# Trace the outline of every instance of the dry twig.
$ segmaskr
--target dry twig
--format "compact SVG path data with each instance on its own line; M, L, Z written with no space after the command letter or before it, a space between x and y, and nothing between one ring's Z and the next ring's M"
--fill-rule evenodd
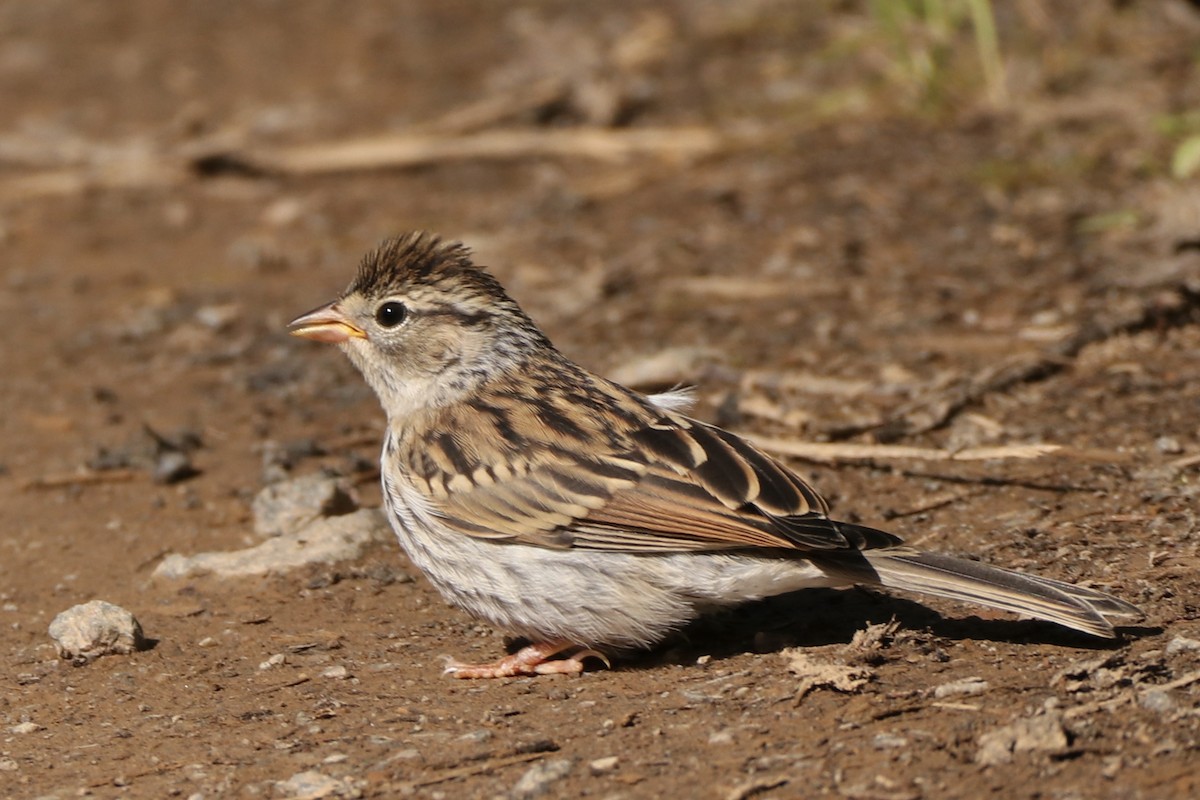
M957 451L911 446L844 443L829 443L809 442L788 438L747 435L745 436L764 450L824 464L881 460L972 461L1000 459L1035 459L1062 449L1058 444L1040 444L997 446L970 448Z
M23 490L63 488L64 487L123 482L129 481L144 473L136 470L122 469L54 474L26 480L19 486Z
M247 174L310 175L403 168L466 160L515 160L540 157L581 158L619 163L639 155L685 162L715 153L723 146L723 137L711 128L685 127L677 128L606 129L594 128L493 130L455 136L440 134L400 134L346 140L272 150L250 150L212 153L196 161L195 168L204 173L232 172Z

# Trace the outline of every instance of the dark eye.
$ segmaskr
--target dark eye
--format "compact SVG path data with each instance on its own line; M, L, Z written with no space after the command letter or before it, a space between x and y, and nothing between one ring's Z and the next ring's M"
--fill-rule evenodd
M375 319L378 324L385 328L391 328L396 326L403 322L407 315L407 309L402 303L394 301L390 301L384 303L377 308L375 315Z

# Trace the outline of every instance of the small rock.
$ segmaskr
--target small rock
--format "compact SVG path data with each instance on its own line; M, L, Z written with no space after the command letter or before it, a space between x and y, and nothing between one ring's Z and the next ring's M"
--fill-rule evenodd
M323 798L338 798L342 800L354 800L362 797L362 790L349 779L338 780L315 771L306 771L293 775L285 781L277 782L275 786L278 792L294 800L319 800Z
M281 653L277 653L260 663L258 667L259 670L267 670L284 664L286 660L285 654Z
M49 635L54 641L59 657L80 664L106 654L127 654L138 650L144 643L141 626L130 612L118 606L98 600L83 604L77 605L57 615L49 626Z
M274 483L261 490L252 503L255 532L263 537L277 536L296 532L318 519L343 515L356 511L358 506L348 482L316 473Z
M880 733L874 737L872 743L874 748L878 750L895 749L906 747L909 741L904 737L898 735L887 733Z
M956 696L965 696L981 694L989 690L989 683L978 677L969 677L937 686L934 690L934 698L941 699Z
M363 509L350 514L317 520L298 532L274 537L254 547L238 551L205 553L189 557L177 554L166 557L154 571L154 577L174 579L209 573L222 577L240 577L278 573L315 564L327 564L357 559L369 545L379 542L392 542L394 537L388 522L378 509Z
M1193 639L1181 636L1174 636L1167 645L1165 651L1167 656L1173 656L1183 652L1200 650L1200 640Z
M512 791L512 797L524 800L541 796L547 792L552 784L566 777L570 772L573 765L571 759L561 758L536 763L527 770L516 783Z
M42 726L30 721L27 721L10 727L10 731L15 734L22 735L32 733L42 729Z
M724 729L710 734L707 741L709 745L716 745L721 746L733 744L735 738L731 730Z
M208 329L219 332L228 329L241 316L241 309L236 303L204 306L195 311L195 320Z
M177 483L200 474L192 463L187 453L179 450L165 450L156 457L152 470L152 479L155 483L167 485Z
M1182 453L1184 449L1179 440L1171 436L1164 435L1159 437L1155 440L1155 447L1161 453L1169 455L1176 455Z
M293 197L284 197L270 204L262 213L262 221L273 227L287 227L296 222L306 211L305 205L300 199Z
M342 680L350 677L348 669L342 665L329 666L321 672L321 677Z
M988 766L1011 763L1014 753L1029 751L1060 750L1068 746L1069 741L1059 714L1052 713L1041 716L1020 719L1007 726L982 735L978 739L979 747L975 759L978 764Z
M1138 699L1139 705L1148 710L1158 713L1166 713L1173 710L1176 706L1175 702L1167 691L1159 689L1151 689L1140 694Z
M616 769L619 764L619 756L609 756L593 760L589 764L589 769L592 774L597 775L608 773Z
M0 757L0 771L15 771L19 769L19 765L14 759L7 757Z
M272 484L288 479L293 468L304 459L324 455L326 451L312 438L303 438L281 443L273 440L263 442L261 451L263 472L262 479L265 484Z

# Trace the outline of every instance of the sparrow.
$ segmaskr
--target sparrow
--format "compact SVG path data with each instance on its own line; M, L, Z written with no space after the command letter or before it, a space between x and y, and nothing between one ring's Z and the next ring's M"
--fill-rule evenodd
M812 587L876 586L965 601L1049 621L1099 637L1115 637L1113 623L1142 617L1138 608L1105 592L913 548L891 533L830 518L825 501L795 472L733 433L686 416L689 396L679 391L647 396L594 374L565 357L463 245L418 231L386 241L363 259L353 280L339 298L291 321L291 334L339 346L376 393L388 419L380 461L385 512L408 558L450 603L531 645L489 664L448 663L447 672L462 679L582 672L584 659L650 647L707 611Z

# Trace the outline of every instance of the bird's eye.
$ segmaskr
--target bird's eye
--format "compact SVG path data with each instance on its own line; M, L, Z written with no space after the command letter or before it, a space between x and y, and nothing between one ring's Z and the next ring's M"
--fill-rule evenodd
M407 315L407 309L402 303L394 301L390 301L384 303L377 308L375 315L375 319L378 324L385 328L391 328L396 326L403 322Z

